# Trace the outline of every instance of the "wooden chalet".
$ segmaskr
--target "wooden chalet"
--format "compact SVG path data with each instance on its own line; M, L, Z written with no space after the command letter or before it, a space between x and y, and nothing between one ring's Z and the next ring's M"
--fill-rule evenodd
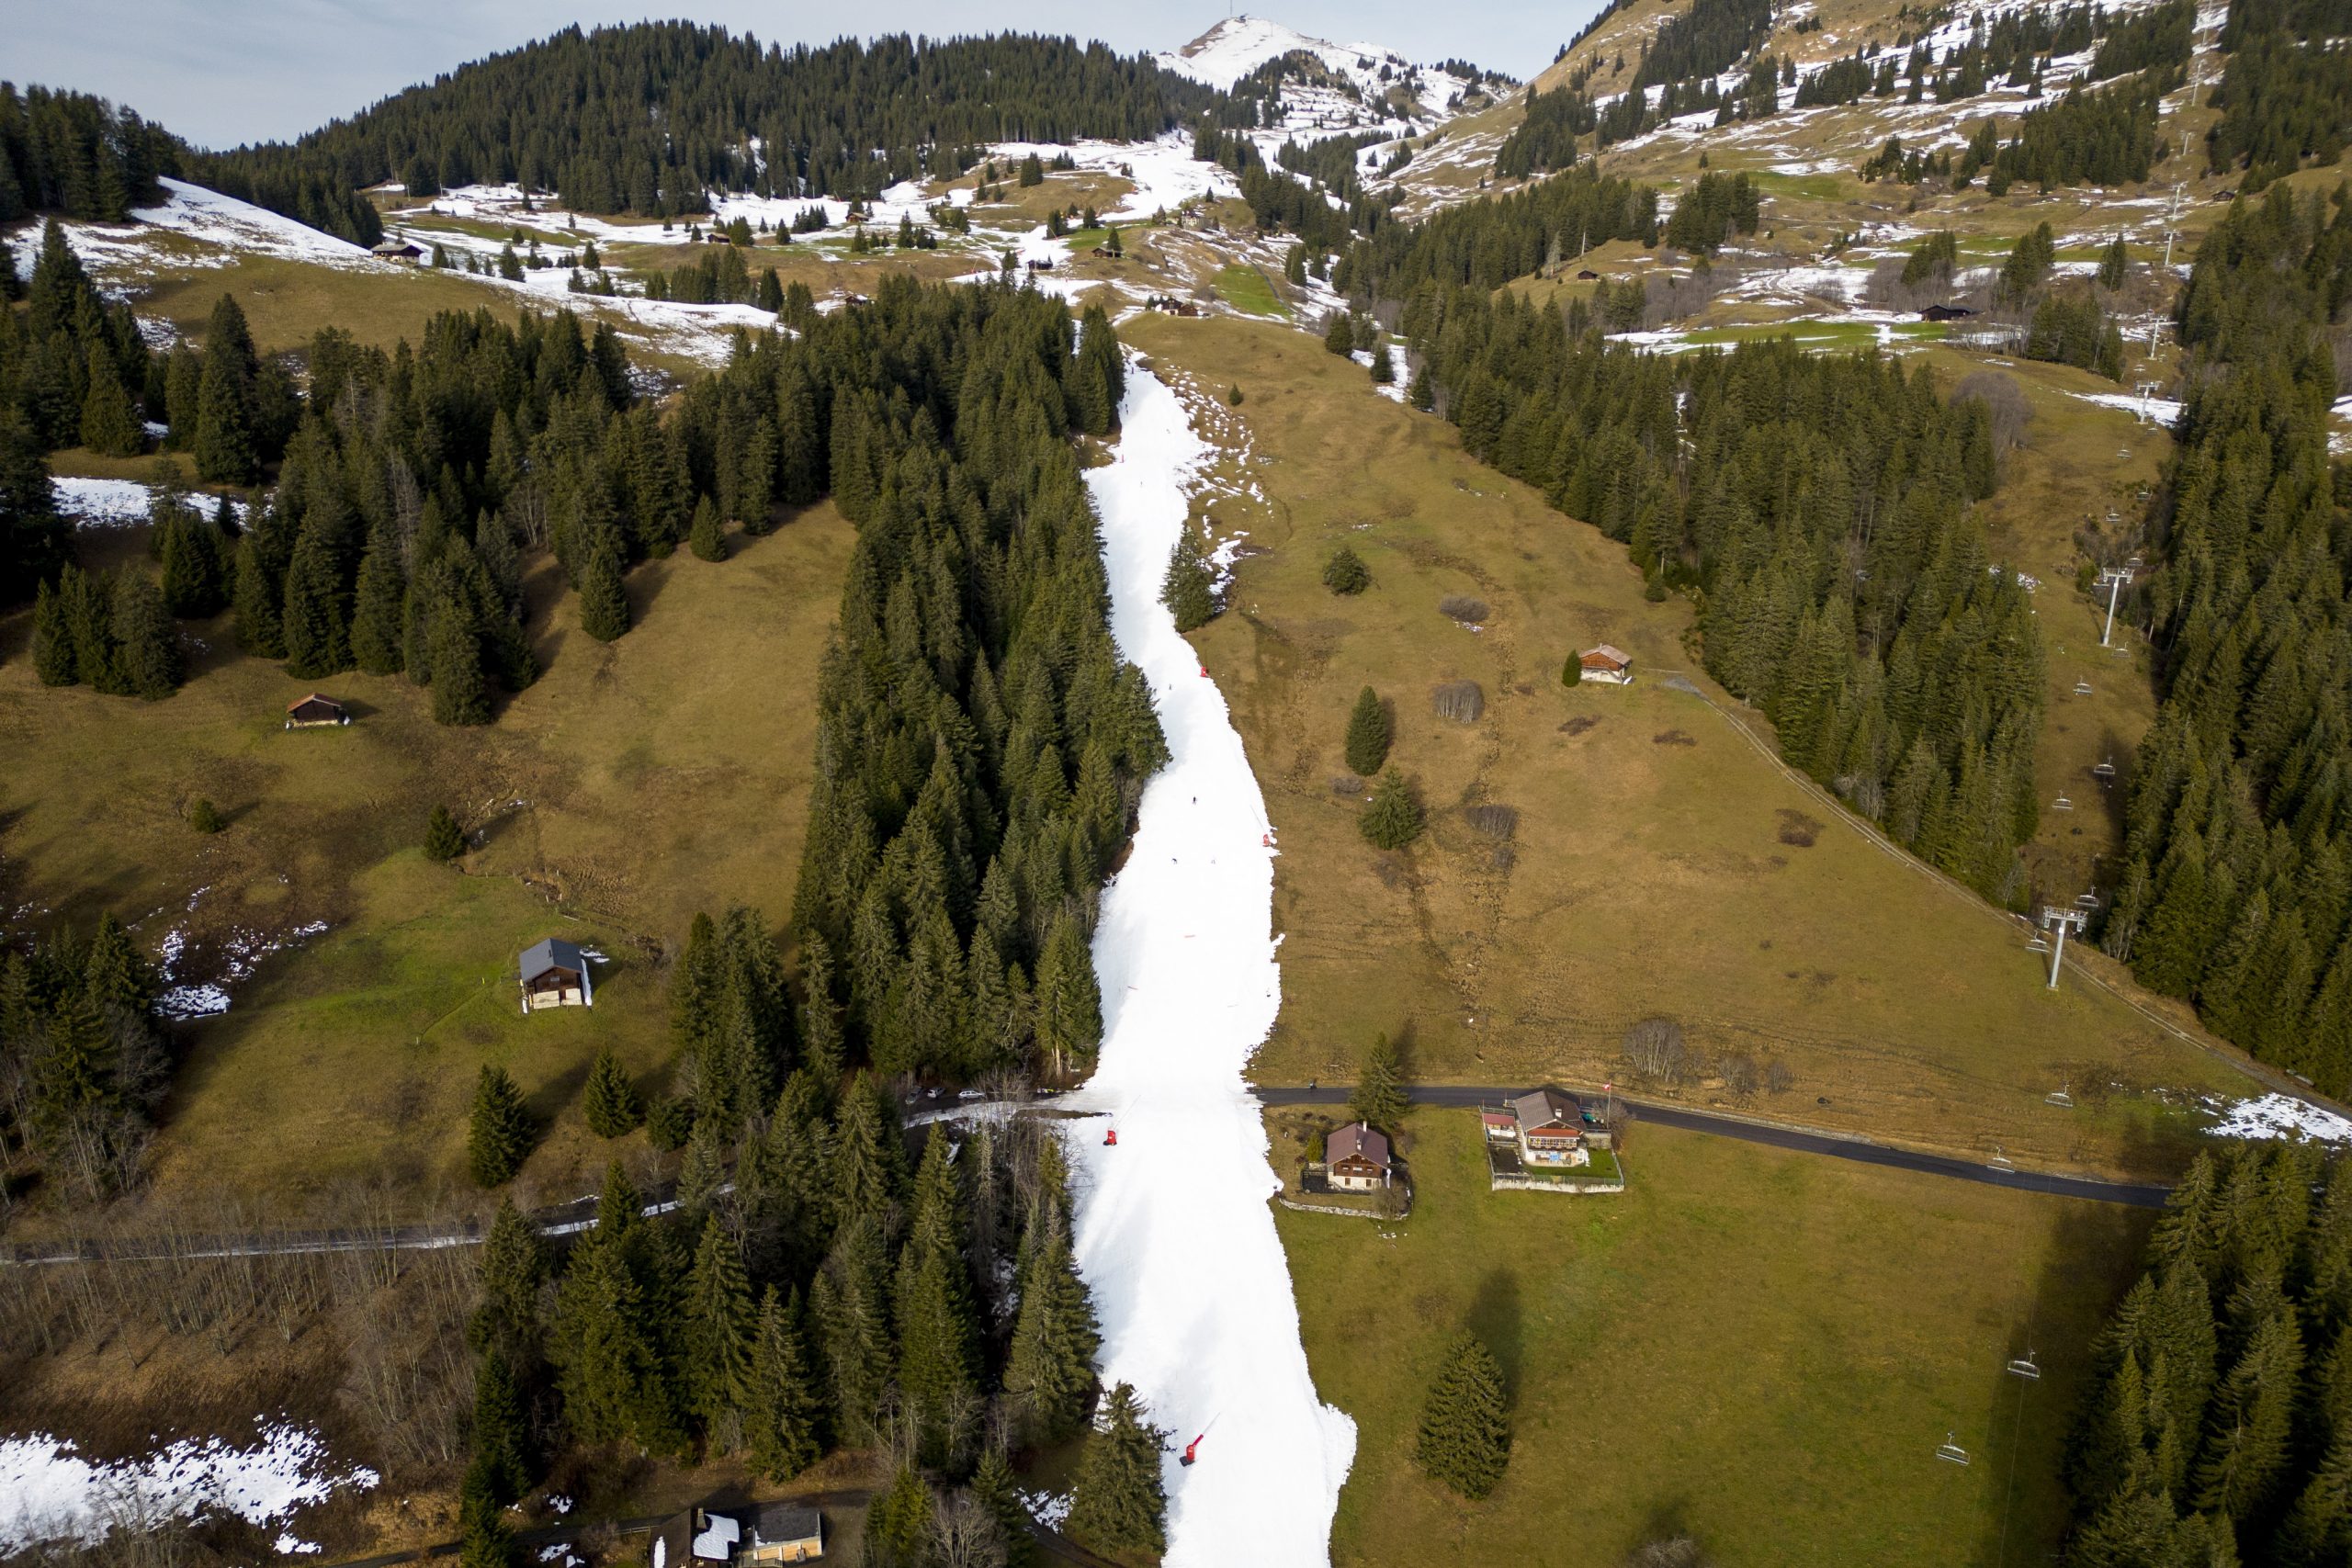
M285 728L339 726L351 724L351 716L344 705L321 694L311 693L289 704L286 711Z
M525 951L518 964L524 1013L559 1006L593 1006L593 980L585 956L578 946L561 939L547 938Z
M1633 681L1632 658L1623 650L1605 643L1579 653L1582 682L1630 686Z
M1587 1130L1581 1104L1574 1097L1557 1089L1544 1087L1510 1100L1522 1160L1531 1165L1566 1166L1588 1163L1589 1156L1584 1151Z
M393 236L387 236L370 248L370 254L379 259L412 264L420 260L425 253L417 245Z
M1973 309L1955 305L1935 304L1922 310L1917 313L1922 321L1941 322L1970 318L1976 313Z
M1388 1139L1362 1121L1333 1131L1327 1136L1325 1149L1326 1178L1334 1189L1371 1192L1389 1186L1394 1177Z

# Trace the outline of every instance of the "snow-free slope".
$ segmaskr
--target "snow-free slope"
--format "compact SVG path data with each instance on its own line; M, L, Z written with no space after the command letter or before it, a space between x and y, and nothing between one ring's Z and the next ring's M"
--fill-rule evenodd
M1115 641L1151 682L1172 758L1146 790L1130 858L1104 894L1093 953L1102 996L1106 1032L1096 1076L1065 1103L1102 1114L1077 1124L1077 1257L1102 1319L1104 1382L1130 1382L1180 1447L1205 1430L1195 1466L1168 1456L1169 1568L1306 1568L1328 1563L1330 1525L1355 1447L1354 1422L1317 1397L1305 1357L1290 1277L1267 1200L1277 1190L1257 1100L1242 1081L1243 1068L1275 1021L1280 991L1272 925L1272 857L1264 801L1222 696L1159 598L1167 560L1186 519L1188 486L1208 455L1175 393L1155 377L1131 367L1114 461L1086 474L1102 518Z

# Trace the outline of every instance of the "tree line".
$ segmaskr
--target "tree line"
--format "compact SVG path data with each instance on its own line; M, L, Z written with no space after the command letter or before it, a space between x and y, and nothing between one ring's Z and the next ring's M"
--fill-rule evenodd
M0 1150L30 1149L64 1190L83 1199L104 1197L130 1182L168 1082L170 1062L153 1016L156 976L119 919L107 913L85 941L65 930L0 953Z
M2208 139L2209 166L2216 172L2243 165L2246 189L2254 191L2312 161L2324 167L2340 158L2352 116L2352 57L2332 41L2347 29L2341 9L2315 0L2253 0L2231 5L2218 41L2230 57L2212 101L2222 111Z
M1002 141L1147 140L1220 107L1224 95L1159 68L1147 56L1122 58L1102 45L1012 34L937 39L896 35L817 46L768 44L719 28L676 21L565 30L459 68L295 141L194 155L190 166L203 183L369 243L380 230L358 189L397 179L416 195L477 182L513 182L554 192L576 210L670 216L706 211L708 190L872 198L892 184L925 174L952 177L978 162L981 145Z
M2279 185L2259 199L2241 198L2200 246L2174 319L2190 360L2174 458L2146 522L2157 564L2143 601L2156 649L2160 707L2132 771L2123 868L2104 922L2103 943L2153 988L2193 1000L2216 1032L2337 1094L2352 1087L2352 877L2345 857L2352 819L2352 618L2344 586L2351 534L2342 475L2328 448L2327 412L2337 386L2325 329L2352 299L2352 202L2345 189L2303 202Z
M11 222L32 211L47 211L92 221L127 222L133 207L156 205L163 197L160 175L177 174L183 148L176 138L130 110L88 95L29 85L21 94L13 84L0 80L0 224Z
M2291 1568L2342 1562L2352 1546L2352 1187L2341 1164L2305 1144L2270 1141L2197 1156L2149 1241L2144 1271L2121 1300L2094 1345L2092 1378L2070 1442L2065 1473L2075 1515L2064 1560L2074 1568L2121 1568L2128 1564L2272 1564Z
M1999 472L1989 409L1980 399L1943 399L1929 370L1876 355L1807 355L1784 340L1662 359L1603 341L1577 299L1565 311L1478 290L1422 286L1403 303L1402 332L1422 349L1426 381L1472 454L1542 490L1554 505L1624 543L1659 596L1678 587L1698 599L1708 670L1773 719L1787 760L1833 787L1917 854L1998 901L2022 897L2024 872L2015 852L2037 821L2034 751L2042 705L2041 646L2025 588L1993 561L1970 503L1993 492Z

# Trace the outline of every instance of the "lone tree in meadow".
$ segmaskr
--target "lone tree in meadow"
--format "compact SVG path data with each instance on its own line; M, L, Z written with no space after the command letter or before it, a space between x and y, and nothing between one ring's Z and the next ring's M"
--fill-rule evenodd
M1392 766L1384 773L1372 798L1360 819L1360 830L1368 841L1384 850L1399 850L1417 839L1423 828L1423 812L1399 772Z
M437 863L447 863L456 859L464 852L466 846L465 835L456 818L446 805L437 805L430 818L424 841L424 850L428 859Z
M1363 561L1350 546L1342 545L1329 557L1322 574L1322 581L1330 592L1342 595L1353 595L1363 592L1371 582L1370 573Z
M1325 337L1326 348L1335 355L1351 355L1356 347L1351 320L1345 310L1333 311Z
M1583 667L1581 654L1572 650L1566 659L1562 671L1561 680L1564 686L1574 687L1581 684Z
M1159 1472L1167 1434L1145 1422L1140 1404L1131 1384L1116 1384L1106 1397L1103 1425L1087 1439L1064 1531L1073 1540L1104 1555L1157 1558L1165 1549L1165 1497Z
M1378 773L1386 759L1391 741L1391 725L1385 706L1374 689L1367 685L1361 692L1351 715L1345 737L1345 760L1351 772L1367 778Z
M1487 1496L1500 1479L1508 1461L1510 1439L1501 1371L1491 1352L1476 1337L1465 1331L1458 1334L1448 1347L1429 1395L1419 1425L1416 1459L1428 1475L1474 1501Z
M1359 1068L1357 1082L1350 1097L1349 1107L1357 1118L1374 1126L1394 1131L1408 1106L1400 1053L1386 1033L1380 1033L1365 1052Z
M638 1128L645 1119L644 1105L616 1054L607 1045L598 1053L588 1076L583 1091L584 1111L589 1126L599 1137L609 1139L623 1136Z
M534 1131L519 1089L503 1067L486 1064L481 1069L470 1116L468 1144L469 1171L477 1184L488 1189L503 1184L518 1171L532 1145Z

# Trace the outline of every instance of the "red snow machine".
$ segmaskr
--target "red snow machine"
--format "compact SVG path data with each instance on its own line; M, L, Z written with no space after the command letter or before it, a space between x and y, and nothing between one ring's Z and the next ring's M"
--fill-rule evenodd
M1115 1146L1118 1142L1117 1131L1114 1128L1106 1131L1106 1135L1103 1141L1105 1146Z
M1195 1437L1183 1451L1180 1462L1182 1466L1189 1467L1194 1464L1196 1460L1196 1451L1205 1435L1204 1431Z

